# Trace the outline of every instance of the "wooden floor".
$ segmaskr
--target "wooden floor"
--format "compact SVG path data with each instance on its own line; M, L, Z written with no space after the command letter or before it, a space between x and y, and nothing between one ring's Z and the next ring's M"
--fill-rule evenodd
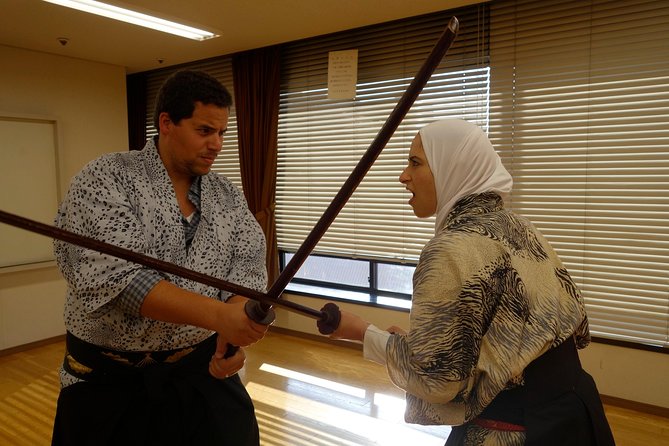
M403 419L403 393L391 384L383 368L362 358L359 350L274 332L270 332L263 341L247 350L247 364L242 376L254 401L261 432L261 444L265 446L363 446L370 445L391 446L400 445L443 446L449 427L423 427L404 424ZM49 445L58 387L57 369L62 359L63 342L53 343L0 357L0 445L25 446ZM608 405L606 409L618 446L669 446L669 419Z

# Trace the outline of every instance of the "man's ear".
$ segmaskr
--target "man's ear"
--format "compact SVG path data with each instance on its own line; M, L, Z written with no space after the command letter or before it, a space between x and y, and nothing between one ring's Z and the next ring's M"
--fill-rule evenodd
M158 123L159 121L159 133L168 133L172 124L172 122L168 113L166 112L162 112L159 116Z

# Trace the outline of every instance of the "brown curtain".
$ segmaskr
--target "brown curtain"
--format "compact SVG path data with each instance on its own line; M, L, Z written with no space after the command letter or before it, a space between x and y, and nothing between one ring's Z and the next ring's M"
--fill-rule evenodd
M267 242L267 265L269 284L273 283L278 274L279 269L275 214L277 147L280 85L280 54L278 45L239 53L233 55L233 73L241 176L243 189L250 208L263 229Z
M146 76L142 73L140 73L126 76L127 105L129 150L140 150L144 147L146 138L145 123L147 103L146 94Z

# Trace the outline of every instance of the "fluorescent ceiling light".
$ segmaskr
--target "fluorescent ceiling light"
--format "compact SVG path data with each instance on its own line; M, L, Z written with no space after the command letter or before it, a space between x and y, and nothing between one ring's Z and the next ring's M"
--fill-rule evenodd
M184 37L195 40L206 40L219 36L213 33L148 15L96 1L92 0L43 0L48 2L117 20Z

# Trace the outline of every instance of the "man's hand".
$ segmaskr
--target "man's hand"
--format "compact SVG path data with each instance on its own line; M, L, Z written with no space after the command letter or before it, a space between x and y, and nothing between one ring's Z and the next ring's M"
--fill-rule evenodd
M226 343L241 347L250 345L262 339L264 336L269 326L260 324L249 319L245 311L245 305L248 299L241 296L233 296L228 299L219 312L218 325L217 331L219 334L219 339L223 338Z
M234 355L228 358L223 358L228 348L228 343L219 335L217 338L217 346L216 351L212 357L209 364L209 373L216 378L221 379L225 379L239 372L244 366L246 356L244 350L240 348L237 349Z

